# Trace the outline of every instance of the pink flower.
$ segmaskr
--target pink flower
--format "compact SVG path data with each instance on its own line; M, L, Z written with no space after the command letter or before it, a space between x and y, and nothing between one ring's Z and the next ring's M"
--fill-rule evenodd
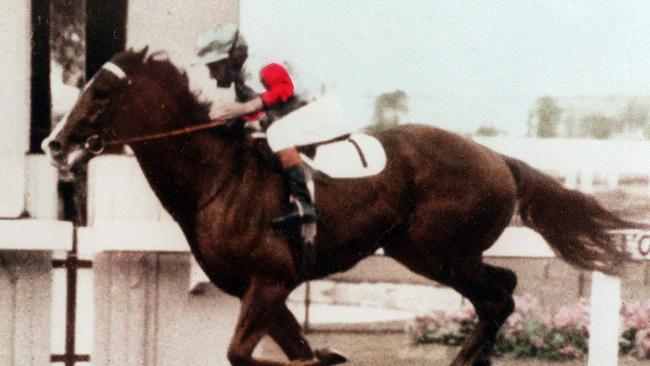
M552 325L557 328L562 328L575 327L587 331L589 324L589 309L585 302L582 301L576 305L570 306L563 306L554 314L551 320Z
M511 331L521 331L523 330L524 322L524 317L519 313L513 313L506 321L506 328Z
M621 310L621 314L623 315L624 325L629 328L640 329L645 329L650 328L650 300L645 302L636 302L628 304L624 304Z
M650 353L650 328L646 329L639 330L636 334L635 338L635 342L641 354L646 358Z
M526 294L522 296L514 296L515 304L515 312L519 313L523 315L534 315L539 312L539 301L535 297L530 294Z
M447 316L450 321L460 322L477 321L477 316L475 310L472 306L467 306L457 311L452 313Z
M582 351L572 346L569 345L564 347L558 352L564 356L568 358L574 358L582 356Z

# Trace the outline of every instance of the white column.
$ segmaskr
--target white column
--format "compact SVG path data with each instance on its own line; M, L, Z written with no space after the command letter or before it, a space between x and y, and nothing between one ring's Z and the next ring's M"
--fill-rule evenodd
M617 366L620 319L621 295L620 280L619 278L606 275L600 272L593 272L592 277L590 321L589 354L588 366Z
M3 2L3 14L0 23L0 43L4 51L2 64L0 71L0 163L2 169L0 176L0 218L10 218L19 216L24 209L25 191L25 171L24 155L28 148L28 144L30 121L30 37L31 24L29 3L22 0L7 0Z
M25 157L26 196L25 207L31 218L40 219L56 219L58 214L58 197L57 186L58 174L57 170L50 162L47 156L40 154L32 154Z

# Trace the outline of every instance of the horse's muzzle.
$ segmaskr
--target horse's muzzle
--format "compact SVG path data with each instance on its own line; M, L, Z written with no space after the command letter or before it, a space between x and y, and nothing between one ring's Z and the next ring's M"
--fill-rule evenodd
M63 181L72 181L75 179L75 175L74 171L76 166L82 161L86 161L90 153L87 149L75 148L72 152L66 152L61 142L52 138L47 138L42 142L41 147L47 156L49 156L51 165L57 168L59 172L59 179Z
M41 144L41 147L45 154L51 158L51 163L58 167L65 163L66 159L67 160L63 152L63 146L61 142L55 139L46 138Z

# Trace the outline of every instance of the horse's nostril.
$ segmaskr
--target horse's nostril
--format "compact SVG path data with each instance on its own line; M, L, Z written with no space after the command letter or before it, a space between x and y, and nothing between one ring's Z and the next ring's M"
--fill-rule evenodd
M53 140L49 142L47 146L51 153L55 154L56 153L61 152L62 148L62 144L58 141L57 140Z

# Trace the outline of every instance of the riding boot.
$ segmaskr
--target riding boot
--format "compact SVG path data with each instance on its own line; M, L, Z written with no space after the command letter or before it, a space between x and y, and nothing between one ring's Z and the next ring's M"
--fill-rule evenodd
M290 212L273 220L272 223L275 225L283 225L297 223L305 224L306 223L312 223L316 221L318 217L315 206L312 201L311 196L306 184L305 174L300 166L296 165L288 168L284 172L287 180L294 205Z

